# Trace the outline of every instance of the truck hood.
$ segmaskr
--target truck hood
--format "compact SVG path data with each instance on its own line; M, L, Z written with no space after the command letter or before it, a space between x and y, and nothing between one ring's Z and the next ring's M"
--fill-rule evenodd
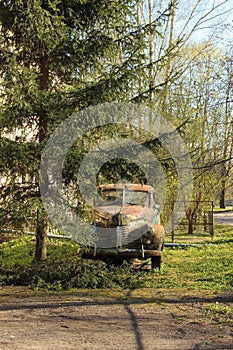
M94 212L102 217L110 218L118 214L120 214L123 219L137 220L140 218L147 216L147 215L151 210L151 208L149 208L138 205L125 204L124 206L116 205L105 205L99 206L94 208Z

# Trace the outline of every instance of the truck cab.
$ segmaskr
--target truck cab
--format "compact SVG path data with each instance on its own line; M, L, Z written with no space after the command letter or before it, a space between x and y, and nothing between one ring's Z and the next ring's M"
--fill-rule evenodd
M131 184L107 184L98 187L98 198L94 200L92 211L92 224L95 234L95 238L94 242L84 254L84 257L94 258L103 260L110 264L118 265L125 260L130 260L135 258L143 260L151 258L151 262L152 268L160 268L165 235L164 229L160 222L160 213L158 204L156 202L155 190L151 185Z

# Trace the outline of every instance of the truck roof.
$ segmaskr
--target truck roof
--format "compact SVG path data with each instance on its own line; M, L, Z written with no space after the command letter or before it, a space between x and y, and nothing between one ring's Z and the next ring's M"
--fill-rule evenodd
M98 187L102 190L117 190L124 189L133 191L144 192L155 192L155 190L152 186L148 185L136 184L129 183L127 184L109 184L101 185Z

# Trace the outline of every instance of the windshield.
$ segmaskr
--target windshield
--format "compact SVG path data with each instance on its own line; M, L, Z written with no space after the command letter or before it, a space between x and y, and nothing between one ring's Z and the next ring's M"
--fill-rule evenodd
M117 203L115 204L122 203L123 205L123 196L124 198L124 204L129 204L133 205L148 206L149 204L150 193L146 192L139 191L127 190L123 191L122 189L118 189L114 190L104 190L101 192L101 196L105 202L112 202Z

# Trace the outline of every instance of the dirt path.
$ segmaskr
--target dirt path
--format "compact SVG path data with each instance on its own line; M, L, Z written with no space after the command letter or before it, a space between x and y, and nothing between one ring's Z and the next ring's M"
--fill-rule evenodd
M215 222L233 226L233 213L231 212L227 213L229 212L225 212L221 213L216 213L214 214L214 218Z
M176 292L161 290L113 291L80 291L67 294L52 293L54 294L36 293L27 290L6 288L1 288L0 293L1 300L0 309L0 325L1 329L0 350L93 350L97 349L120 350L195 350L202 349L215 350L233 349L233 335L232 322L223 319L219 322L207 314L207 307L217 304L233 306L232 294L220 295L208 294L192 297L188 295L184 296Z

